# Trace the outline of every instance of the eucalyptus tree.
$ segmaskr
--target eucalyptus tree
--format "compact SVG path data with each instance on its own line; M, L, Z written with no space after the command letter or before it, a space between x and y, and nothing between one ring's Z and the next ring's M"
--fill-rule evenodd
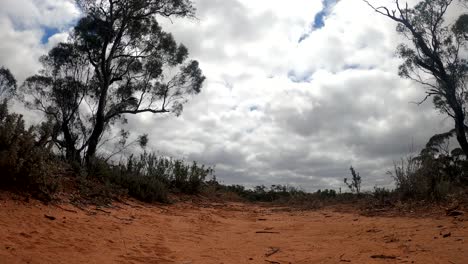
M84 15L75 26L68 42L60 44L41 60L45 68L37 75L27 79L24 86L33 99L28 101L29 105L40 110L53 119L58 132L57 143L67 151L71 157L84 157L88 164L94 157L104 132L118 121L125 121L126 115L134 115L144 113L163 114L172 112L179 115L190 96L200 92L205 79L197 61L188 59L188 50L184 45L176 43L172 35L164 31L158 21L162 17L194 17L195 10L190 0L78 0L78 4Z
M4 67L0 67L0 101L2 101L10 99L16 92L17 84L16 80L10 70Z
M451 0L423 0L410 9L407 4L403 5L399 1L395 0L395 6L392 10L384 6L377 7L366 1L376 12L389 18L397 23L397 32L409 39L411 44L400 44L397 49L398 54L405 61L399 68L399 75L422 84L426 89L426 96L420 103L432 98L435 107L439 110L453 119L455 124L454 133L461 148L466 156L468 156L467 126L466 119L467 114L468 94L466 83L468 70L467 56L468 52L468 14L463 14L451 21L447 21L449 8L454 5L460 10L466 11L466 0L457 1Z
M30 77L26 79L23 85L24 93L23 97L27 106L41 111L47 116L49 127L53 141L58 148L66 153L67 160L72 161L80 161L81 157L81 153L86 147L86 143L90 129L86 123L89 119L89 115L84 112L82 105L86 98L90 89L92 74L86 58L81 53L74 44L67 43L61 43L51 49L47 55L41 57L40 61L43 67L39 74Z

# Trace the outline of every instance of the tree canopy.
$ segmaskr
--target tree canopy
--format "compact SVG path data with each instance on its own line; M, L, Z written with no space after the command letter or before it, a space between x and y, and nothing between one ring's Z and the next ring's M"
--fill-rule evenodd
M179 115L190 96L200 92L205 79L197 61L188 59L188 50L184 45L176 43L172 34L164 32L157 19L161 17L193 17L195 10L191 2L187 0L81 0L77 2L84 14L75 27L68 42L59 44L46 55L41 58L43 69L40 73L27 79L24 86L28 105L45 113L55 128L55 141L58 147L66 152L69 159L78 160L84 156L88 162L94 157L103 134L107 129L118 121L125 121L125 116L129 114L151 113L155 114L172 113Z
M447 21L447 10L457 1L451 0L423 0L410 9L406 3L403 7L399 1L395 0L395 6L393 10L384 6L376 7L366 1L375 11L389 18L397 23L397 31L411 41L411 45L403 44L398 45L397 53L405 61L399 68L399 75L417 82L426 87L426 97L421 103L431 97L436 108L453 119L455 124L454 133L464 153L468 155L467 127L466 122L468 99L468 93L466 85L468 69L467 53L468 49L468 14L463 14L453 21ZM462 0L458 3L466 3L466 0Z
M11 98L16 92L17 87L17 83L16 80L10 71L10 70L4 67L0 67L0 101L7 100Z

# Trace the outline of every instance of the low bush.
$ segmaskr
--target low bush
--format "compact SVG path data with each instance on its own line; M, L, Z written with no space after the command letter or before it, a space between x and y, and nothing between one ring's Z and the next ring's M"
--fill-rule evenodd
M125 164L113 165L109 164L102 159L95 160L88 173L91 178L97 179L102 182L118 186L126 191L131 196L145 202L169 202L168 196L169 192L179 192L187 194L198 194L202 189L205 184L205 179L214 173L213 169L209 167L201 166L194 162L190 164L182 160L176 160L159 156L153 153L145 152L137 157L132 155Z
M448 196L461 190L466 184L466 160L462 160L455 156L442 154L436 155L423 151L418 157L410 157L394 165L394 171L388 173L394 178L396 185L396 192L401 200L418 200L441 201L446 200Z
M60 169L60 164L46 147L37 139L46 136L41 134L43 130L33 127L26 129L24 120L21 115L13 114L9 113L6 100L0 106L0 188L5 189L13 189L28 192L40 199L51 199L53 194L58 190L59 184L58 173Z

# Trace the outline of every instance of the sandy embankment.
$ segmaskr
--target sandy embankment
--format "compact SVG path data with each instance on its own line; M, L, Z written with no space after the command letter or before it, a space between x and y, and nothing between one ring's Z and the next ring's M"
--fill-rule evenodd
M36 202L26 203L4 199L0 204L0 263L182 263L186 264L231 263L427 263L468 263L467 223L450 217L431 218L403 218L365 217L354 214L345 214L328 211L308 212L288 212L254 206L233 203L196 205L186 203L168 206L156 206L133 203L129 205L117 204L119 208L98 210L94 207L84 211L71 206L46 206ZM54 216L55 220L48 219L43 215ZM76 211L67 211L62 208Z

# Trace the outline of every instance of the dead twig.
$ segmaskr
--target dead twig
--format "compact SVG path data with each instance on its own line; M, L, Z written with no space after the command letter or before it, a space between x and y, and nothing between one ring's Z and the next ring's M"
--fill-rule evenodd
M264 255L267 257L269 257L279 252L280 250L280 248L278 248L270 247L270 251Z
M123 218L115 216L112 216L115 218L122 221L129 221L130 222L134 220L131 218Z
M96 207L94 210L103 212L109 214L111 214L111 212L103 210L103 209Z
M278 234L281 232L267 231L256 231L257 234Z
M56 217L48 215L44 215L44 217L48 219L54 221L52 220L56 220Z
M351 260L343 259L343 256L346 254L342 254L340 257L340 262L351 262Z
M56 207L60 209L65 211L75 213L79 213L75 210L71 210L71 209L64 208L58 205L55 205Z
M447 232L449 233L441 234L443 237L444 238L450 237L451 236L451 232Z
M385 255L382 254L378 255L372 255L371 258L378 259L396 259L396 256L390 255Z

